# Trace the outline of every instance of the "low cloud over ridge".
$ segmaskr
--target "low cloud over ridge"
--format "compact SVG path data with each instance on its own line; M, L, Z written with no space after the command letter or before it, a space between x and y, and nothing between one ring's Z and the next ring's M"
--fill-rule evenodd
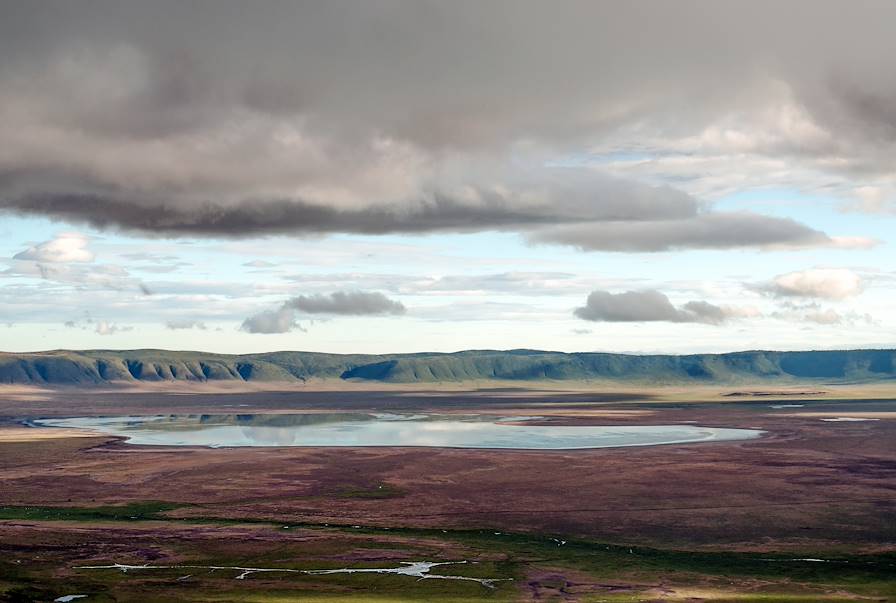
M406 308L401 302L393 300L378 292L348 291L346 292L335 292L328 295L314 295L293 297L282 304L280 308L261 312L246 319L241 326L241 330L251 333L265 334L284 333L300 327L297 315L365 316L400 315L406 313Z
M585 320L607 322L652 322L661 321L679 323L700 323L718 325L734 317L747 315L744 311L715 305L704 301L691 301L680 307L675 307L666 295L656 290L631 291L615 294L601 290L595 290L588 296L585 306L577 308L573 313L578 317Z
M369 315L383 315L388 314L397 315L404 314L406 310L405 306L400 302L392 300L378 292L348 291L350 292L337 292L327 295L298 296L287 301L284 306L309 314L352 315L356 316Z
M303 330L296 320L295 310L284 306L278 309L274 310L263 311L245 319L241 325L240 330L254 334L277 334L289 332L295 329Z

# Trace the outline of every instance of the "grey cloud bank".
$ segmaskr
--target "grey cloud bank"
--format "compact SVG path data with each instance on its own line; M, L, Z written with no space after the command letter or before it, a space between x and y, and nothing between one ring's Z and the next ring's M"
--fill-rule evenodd
M889 27L896 17L893 3L716 3L468 2L430 3L375 1L351 3L268 2L251 12L240 2L4 2L0 41L0 207L12 212L164 235L243 236L266 234L467 232L489 230L521 231L528 239L591 250L652 251L698 248L840 246L844 240L792 220L750 213L724 213L668 184L610 176L611 169L546 166L611 140L620 153L642 140L720 142L717 147L807 163L824 179L848 173L867 198L885 205L896 139L895 88L886 76L896 67L896 45ZM729 122L735 115L746 132L780 107L800 107L797 127L765 129L778 137L738 138Z
M575 177L569 173L571 183L527 184L511 190L503 185L487 188L470 185L447 194L436 190L418 190L413 198L369 205L343 207L300 199L242 199L232 202L143 199L87 193L70 194L64 192L35 194L0 201L0 205L8 209L74 221L83 221L100 228L117 226L129 229L167 234L249 236L268 233L294 233L303 234L349 232L367 234L407 233L444 231L467 232L495 229L523 229L562 223L602 220L683 219L697 216L698 203L686 194L664 187L654 187L597 175Z
M743 212L739 213L709 213L682 220L614 222L600 222L548 228L534 234L530 238L537 242L568 244L588 251L653 252L696 248L719 249L746 247L775 248L825 247L858 248L873 246L875 241L864 238L835 238L788 218L779 218Z

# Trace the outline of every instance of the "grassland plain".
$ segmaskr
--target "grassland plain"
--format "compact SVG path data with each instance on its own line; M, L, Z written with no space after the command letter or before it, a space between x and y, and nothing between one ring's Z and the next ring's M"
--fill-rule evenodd
M45 508L25 513L31 524L14 523L5 518L0 536L2 579L5 600L44 600L75 592L100 601L142 600L237 601L289 600L294 597L328 600L369 600L508 601L535 598L544 600L669 601L758 601L887 600L896 594L893 578L896 555L889 553L841 555L820 561L770 553L693 552L615 545L538 535L472 530L374 529L349 526L273 524L265 520L236 522L210 518L203 521L171 521L164 518L166 505L147 503L114 509L75 508L66 512ZM440 568L450 575L500 579L491 590L471 581L425 580L378 574L253 574L237 582L240 571L222 567L308 569L394 567L399 560L422 559L469 562ZM143 570L86 569L82 566L118 563L150 566ZM1 514L7 518L17 515L6 507ZM183 566L152 571L151 566Z
M824 561L771 553L693 552L607 544L585 540L563 540L555 536L505 533L486 530L435 530L319 525L273 524L266 520L236 522L214 517L184 521L165 519L172 506L151 502L114 508L3 508L0 513L6 527L0 534L3 559L1 564L6 600L42 600L74 591L100 601L133 600L257 601L286 600L297 595L335 601L350 596L358 600L518 600L532 596L565 600L694 600L693 592L705 593L699 600L763 600L802 601L875 599L885 600L896 595L894 553L828 556ZM236 582L239 571L206 569L201 566L304 569L394 567L397 560L425 559L472 562L447 567L446 574L503 580L490 590L475 583L446 580L420 580L377 574L294 575L254 575ZM114 563L191 566L159 570L86 570L79 567ZM35 524L13 523L24 518Z
M70 594L88 594L86 601L725 601L896 601L896 423L886 391L877 389L873 399L859 399L843 389L768 391L695 390L689 400L685 390L565 391L553 385L541 391L502 388L462 392L450 388L304 391L168 390L14 390L0 398L0 432L16 431L16 438L0 438L0 601L48 601ZM551 424L670 424L681 422L763 429L767 436L752 441L567 452L505 451L402 448L362 449L219 449L134 446L106 436L25 439L29 417L222 411L259 413L359 411L538 414ZM240 571L207 567L290 569L387 568L420 561L468 563L435 568L440 574L499 579L493 590L473 582L378 574L253 573L237 581ZM193 567L120 571L77 567L114 564ZM822 417L874 413L876 421L828 423Z

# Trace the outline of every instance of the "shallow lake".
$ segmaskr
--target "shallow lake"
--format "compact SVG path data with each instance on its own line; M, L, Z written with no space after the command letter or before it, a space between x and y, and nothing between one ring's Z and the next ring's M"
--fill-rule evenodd
M264 447L287 446L324 447L379 447L392 446L554 450L636 446L748 439L758 437L763 432L756 430L697 426L692 424L635 426L579 426L536 424L543 421L536 417L499 417L483 415L393 414L331 413L300 414L161 415L155 416L90 417L35 420L34 424L44 427L82 428L128 438L128 443L145 445L224 447Z

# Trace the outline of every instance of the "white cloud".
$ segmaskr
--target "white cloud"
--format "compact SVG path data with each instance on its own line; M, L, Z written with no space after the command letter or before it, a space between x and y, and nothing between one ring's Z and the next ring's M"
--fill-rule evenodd
M746 190L790 189L834 199L841 210L875 213L896 211L896 176L887 157L894 151L893 141L885 138L840 131L846 120L825 121L829 117L807 105L791 84L771 78L764 93L754 100L754 105L729 112L692 129L684 131L649 122L621 128L592 148L593 155L583 163L620 176L661 184L669 183L695 196L712 201Z
M821 310L814 312L807 313L804 318L807 321L825 325L838 324L843 321L843 316L831 308L825 310Z
M115 264L92 264L88 265L81 263L39 262L17 259L11 262L8 269L0 273L4 275L41 279L45 281L66 284L81 288L85 287L129 291L139 290L141 286L135 279L131 277L127 270Z
M815 298L819 299L840 300L860 294L863 289L862 277L850 270L844 269L817 268L783 274L775 277L771 282L754 285L753 288L767 294L778 297Z
M249 261L242 264L243 266L253 268L259 269L276 267L276 264L265 260L256 259L256 260Z
M82 234L73 232L57 234L55 238L41 243L17 254L12 258L18 260L26 260L39 262L60 263L85 263L92 262L95 256L88 248L89 238Z
M824 308L816 303L802 304L784 304L783 309L769 314L773 318L794 323L812 323L823 326L844 325L855 325L862 323L870 325L876 321L870 314L851 311L841 312L831 308Z
M166 322L166 328L173 330L186 330L190 329L207 330L206 324L202 321L186 319L177 319L175 320L170 320Z
M106 336L113 335L119 332L131 331L134 327L120 325L104 321L101 321L96 323L95 334Z

